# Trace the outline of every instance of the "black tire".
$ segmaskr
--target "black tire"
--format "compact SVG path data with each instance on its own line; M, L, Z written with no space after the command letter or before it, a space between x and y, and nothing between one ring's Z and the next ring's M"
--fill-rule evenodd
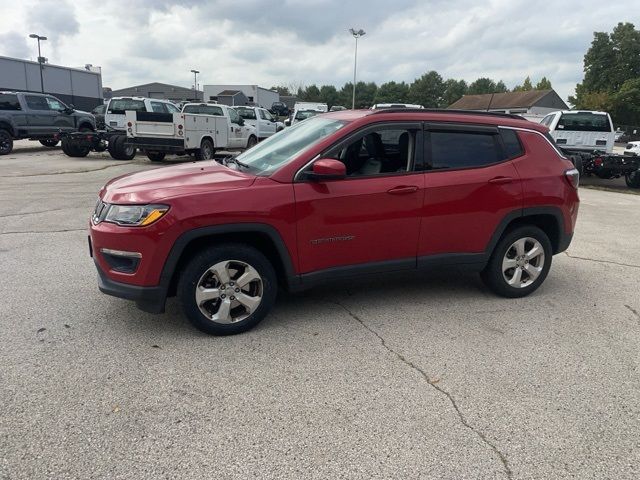
M146 152L146 154L149 160L153 162L160 162L164 160L165 156L165 152Z
M248 139L246 148L247 150L251 148L257 144L258 142L257 138L253 135L250 135Z
M90 147L84 147L73 145L68 139L64 138L62 141L61 146L63 153L70 157L79 158L86 157L90 151Z
M126 161L131 160L135 157L136 153L136 148L132 146L126 146L125 143L128 138L124 135L118 135L110 138L112 139L109 142L109 152L113 159Z
M496 246L487 265L481 273L481 277L485 284L496 294L508 298L517 298L526 296L532 293L543 283L550 269L553 253L551 243L547 235L540 228L533 226L521 226L507 231L502 237ZM542 247L544 255L544 261L540 260L540 264L533 267L541 267L541 271L532 283L526 286L516 287L508 283L503 272L503 261L509 252L514 252L512 245L520 239L536 239ZM528 268L528 266L516 267L512 270L506 270L505 272L514 272L519 268ZM530 278L528 273L520 272L521 278Z
M6 155L11 153L13 149L13 139L10 133L6 130L0 129L0 155Z
M45 140L41 140L39 141L43 146L51 148L58 146L59 140L51 139L47 139Z
M209 160L214 158L215 151L214 146L212 141L206 138L201 141L201 145L199 149L195 151L195 156L196 160Z
M584 169L582 157L575 155L572 159L575 167L579 174L580 179L584 174Z
M221 244L200 251L191 259L181 273L179 279L177 292L185 315L194 326L203 332L214 335L230 335L240 333L251 329L264 319L271 309L275 301L277 290L276 274L270 261L259 251L252 247L241 244ZM208 300L202 303L204 310L214 315L219 313L224 292L231 292L223 301L228 302L232 314L247 314L245 308L235 299L231 300L238 290L238 285L232 286L229 282L223 289L216 277L209 273L209 269L218 263L230 262L234 265L246 264L255 270L259 276L259 280L255 280L244 288L240 293L251 293L258 296L261 291L262 297L256 309L245 318L233 323L221 323L208 318L201 310L196 299L196 292L201 281L205 283L210 282L211 288L217 288L220 293L220 298ZM234 274L229 277L232 283L243 271L236 269Z
M635 171L628 174L625 174L625 181L626 185L630 188L636 189L640 189L640 169Z

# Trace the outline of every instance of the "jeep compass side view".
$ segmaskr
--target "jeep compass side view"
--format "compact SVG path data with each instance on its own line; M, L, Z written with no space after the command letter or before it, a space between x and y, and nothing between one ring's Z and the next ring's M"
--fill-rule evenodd
M90 224L90 247L99 275L99 288L104 293L136 301L141 310L163 313L167 296L177 295L189 320L202 331L220 335L238 333L252 328L270 312L279 288L295 291L338 278L389 271L426 269L442 265L464 265L477 270L490 290L504 297L522 297L535 291L546 279L554 255L567 249L572 238L578 211L578 172L554 145L546 127L512 115L417 109L387 109L359 111L340 111L316 116L278 133L236 157L222 161L194 162L135 173L112 179L101 190Z

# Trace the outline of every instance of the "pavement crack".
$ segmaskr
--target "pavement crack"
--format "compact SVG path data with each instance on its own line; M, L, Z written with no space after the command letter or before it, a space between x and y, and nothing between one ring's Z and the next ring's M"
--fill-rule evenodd
M439 379L433 379L419 366L391 347L382 336L365 322L356 314L351 311L347 306L339 302L331 302L340 307L363 327L377 338L385 349L410 368L419 374L426 383L448 399L456 413L462 425L474 433L486 445L495 453L501 462L506 476L509 480L513 478L513 474L506 457L505 454L500 451L497 446L490 441L483 432L470 424L465 417L453 396L443 388L438 385Z
M0 214L0 218L19 217L38 214L53 212L58 211L67 210L70 208L57 208L53 209L39 211L36 211L20 213L1 215Z
M572 255L565 251L565 255L573 259L577 259L587 261L604 264L609 264L613 265L624 266L634 268L640 268L640 265L623 263L605 260L589 258L585 257L576 256Z
M134 161L130 161L128 162L121 162L117 164L110 164L99 168L91 169L80 170L66 171L53 172L39 173L19 175L5 175L4 178L21 178L25 177L48 176L57 175L72 174L76 174L89 173L106 169L134 163Z
M624 306L629 310L640 320L640 314L637 310L630 306L625 304Z
M69 229L53 230L37 231L33 230L29 231L14 231L0 232L0 235L21 234L33 234L54 233L75 232L82 231L86 231L86 228L79 229Z

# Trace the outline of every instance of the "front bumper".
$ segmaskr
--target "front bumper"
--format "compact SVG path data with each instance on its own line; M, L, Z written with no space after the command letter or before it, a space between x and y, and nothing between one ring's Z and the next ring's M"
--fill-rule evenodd
M146 312L153 313L164 313L165 309L166 295L166 289L160 286L148 287L127 284L109 279L94 257L94 262L98 272L98 286L100 291L105 294L129 300L133 300L140 309Z

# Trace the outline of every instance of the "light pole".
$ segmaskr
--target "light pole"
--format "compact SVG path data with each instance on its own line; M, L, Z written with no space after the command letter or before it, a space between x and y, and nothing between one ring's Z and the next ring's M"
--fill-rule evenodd
M194 69L192 69L191 72L194 73L194 93L196 102L198 100L197 85L197 74L200 73L200 72Z
M42 36L35 34L30 34L29 37L37 39L38 47L38 60L40 72L41 84L41 92L44 93L43 78L43 70L42 63L43 65L45 59L41 56L41 48L40 43L41 39L43 41L47 40L47 36Z
M354 37L356 42L355 44L354 67L353 93L352 98L352 109L355 109L355 101L356 81L357 59L357 51L358 39L367 33L362 29L356 30L354 28L350 28L349 31Z

